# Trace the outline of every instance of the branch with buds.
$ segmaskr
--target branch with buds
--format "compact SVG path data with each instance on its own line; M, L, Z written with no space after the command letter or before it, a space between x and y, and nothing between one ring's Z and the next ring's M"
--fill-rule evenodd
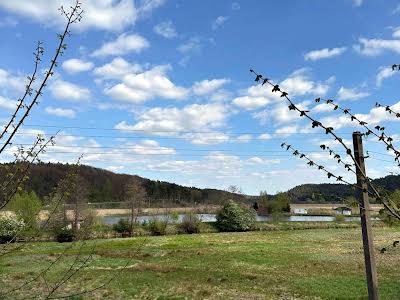
M392 70L395 71L397 70L400 71L400 64L393 64L392 66Z
M270 79L263 77L263 75L257 73L251 69L250 72L256 75L255 81L259 83L263 86L267 84L267 85L272 86L272 93L280 93L280 97L285 99L289 104L288 109L299 112L301 117L305 117L310 120L312 124L312 128L316 128L319 127L323 129L327 135L331 135L334 139L340 143L345 150L347 155L351 158L355 165L356 169L361 175L364 182L368 184L372 191L375 197L383 203L384 207L388 209L392 215L400 220L400 215L397 209L390 206L380 195L377 189L373 185L370 179L366 175L356 160L351 150L338 135L334 132L334 128L325 125L321 123L321 122L310 116L309 111L301 109L297 106L294 103L289 97L288 93L282 90L278 84L273 84ZM346 114L350 114L349 110L346 110ZM378 130L384 131L380 128L374 127ZM385 142L389 143L393 140L387 141L386 138ZM333 104L333 99L328 102ZM338 105L334 104L335 108ZM367 126L364 123L363 126ZM340 108L338 106L336 109ZM362 121L356 119L360 122Z
M377 139L385 144L388 151L391 150L395 155L395 161L400 168L400 152L394 147L393 142L393 138L387 135L385 131L385 127L377 125L372 129L372 127L369 127L367 122L361 120L355 115L351 113L349 108L342 108L339 104L335 103L332 99L322 100L320 97L314 100L318 103L322 101L327 104L332 106L334 110L338 110L342 111L345 115L349 117L352 122L355 122L366 129L366 131L364 134L365 136L374 135Z
M54 56L51 62L49 69L45 72L43 81L40 84L37 90L33 91L32 86L33 83L36 79L36 75L37 69L44 51L44 50L40 41L37 46L35 69L33 75L28 78L29 82L26 88L24 96L18 101L18 105L16 110L0 136L0 140L4 138L6 133L10 133L0 149L0 154L4 151L6 147L10 145L13 138L26 118L27 118L34 105L39 104L38 99L43 93L43 91L49 78L54 75L54 70L58 64L58 58L63 55L67 46L64 42L66 37L71 35L69 29L71 25L81 20L83 11L81 7L81 2L76 0L75 6L71 7L71 11L67 13L64 8L60 8L61 14L66 17L67 21L63 34L58 34L59 40L60 40ZM19 120L14 124L18 113L24 106L25 111ZM32 101L28 104L25 104L25 98L27 95L33 97Z

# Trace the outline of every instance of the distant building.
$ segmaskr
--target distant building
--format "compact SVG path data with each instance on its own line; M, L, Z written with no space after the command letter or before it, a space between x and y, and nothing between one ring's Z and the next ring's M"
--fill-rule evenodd
M294 208L293 213L296 214L304 215L308 214L308 212L307 208Z
M338 207L334 209L336 213L337 214L341 215L350 216L352 215L352 209L347 207Z

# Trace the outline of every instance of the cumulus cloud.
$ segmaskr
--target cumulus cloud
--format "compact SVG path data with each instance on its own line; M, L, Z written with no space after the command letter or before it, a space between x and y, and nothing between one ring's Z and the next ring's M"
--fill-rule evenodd
M89 61L85 61L80 59L69 59L65 61L64 61L62 65L62 68L67 72L72 74L76 73L85 72L90 70L93 69L94 65L93 63Z
M100 1L96 0L85 0L83 6L85 13L84 17L80 23L75 25L79 30L86 30L91 28L114 31L119 31L130 25L134 24L137 18L137 11L132 0L123 0L119 1L107 0ZM30 0L9 1L5 0L0 0L0 7L8 11L21 16L30 18L43 24L50 27L55 26L60 27L65 24L65 18L59 14L58 8L62 5L69 7L72 1L60 0L35 0L34 3Z
M53 115L60 117L73 118L75 118L76 114L76 113L73 109L69 109L57 108L49 106L45 108L45 112L48 114Z
M154 26L153 29L154 32L163 37L169 39L175 38L177 35L176 29L172 21L165 21Z
M366 114L354 114L358 119L366 122L371 125L382 124L382 122L390 122L388 121L396 122L400 120L395 116L387 113L384 107L374 107ZM351 119L347 116L343 115L339 117L335 117L329 116L320 121L325 125L333 127L337 129L349 127L355 127L357 124L351 121ZM400 102L398 102L390 107L395 111L400 111Z
M89 99L91 94L89 89L85 88L69 82L60 79L56 79L49 87L49 89L54 97L57 99L59 99L71 101L76 101L87 100Z
M260 140L268 140L272 138L272 135L267 133L263 133L265 134L260 134L257 138Z
M245 96L241 96L243 97L238 97L233 100L232 103L237 106L241 108L243 108L247 110L255 110L260 108L263 107L269 103L268 99L264 97L257 97Z
M400 53L400 40L374 39L359 38L359 44L353 46L353 49L357 52L362 55L369 56L376 56L382 54L387 51L390 51L395 53L398 54Z
M172 68L168 65L161 65L139 74L131 74L124 76L123 81L120 83L104 90L105 94L117 100L135 103L142 103L157 97L167 99L180 100L185 98L189 91L185 88L177 86L166 76L166 72Z
M17 105L17 102L4 97L0 96L0 107L5 109L8 110L15 110Z
M338 48L331 48L333 49L326 48L319 50L314 50L309 52L304 55L304 59L307 61L308 60L315 61L317 60L330 58L339 56L343 54L346 50L346 47L342 47Z
M134 52L138 53L150 46L149 42L143 37L137 34L130 34L124 33L119 35L116 40L104 43L100 48L94 51L91 55L95 57L114 56L118 56Z
M223 78L224 79L220 79L204 80L199 82L195 82L192 88L194 94L200 96L209 94L219 89L223 86L229 83L230 81L229 79Z
M230 18L227 16L219 16L213 21L212 25L212 29L215 30L216 30L222 26L223 26L223 24Z
M25 90L26 78L19 76L12 75L12 74L5 70L0 68L0 86L3 90L3 92L19 93L24 91Z
M126 75L131 74L135 74L143 71L143 67L139 64L131 63L127 61L120 57L116 57L110 62L100 67L98 67L93 70L93 74L104 79L122 79Z
M364 98L370 95L369 93L365 92L358 91L357 89L353 88L345 88L342 86L339 90L337 96L339 100L358 100L362 98Z
M164 108L158 107L150 109L137 116L137 124L130 125L125 120L117 124L114 128L124 131L141 131L156 135L167 135L180 136L191 141L196 144L215 144L228 141L230 136L214 131L219 127L224 126L229 115L228 109L223 105L215 103L216 104L196 104L188 105L182 108Z

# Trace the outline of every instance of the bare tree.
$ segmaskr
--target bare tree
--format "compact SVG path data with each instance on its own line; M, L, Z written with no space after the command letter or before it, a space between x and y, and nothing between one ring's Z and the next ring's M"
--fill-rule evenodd
M133 232L134 224L137 223L137 219L142 209L145 202L147 196L146 191L138 177L132 177L128 182L125 189L125 199L127 203L129 203L131 211L130 220L130 233L132 236Z

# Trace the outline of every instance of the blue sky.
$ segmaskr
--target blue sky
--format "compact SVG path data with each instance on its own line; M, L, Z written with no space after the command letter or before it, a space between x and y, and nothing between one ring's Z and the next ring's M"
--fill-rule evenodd
M287 142L311 156L337 174L346 174L335 162L319 150L319 144L327 142L338 151L342 150L319 130L311 130L309 123L287 109L287 104L271 93L270 88L256 86L249 69L254 68L285 88L295 102L312 111L312 115L334 127L349 144L355 127L346 118L322 105L316 105L313 100L320 96L334 99L371 124L385 124L396 141L400 138L397 120L374 106L375 100L391 105L400 112L398 93L399 72L391 72L390 65L400 62L400 3L396 1L349 0L333 1L239 1L107 0L87 0L82 2L85 12L82 22L72 28L73 35L68 39L68 48L39 105L35 108L15 142L25 144L31 143L36 133L50 134L60 130L56 145L41 158L46 161L74 162L80 154L84 154L83 163L122 173L137 174L144 177L193 186L224 189L231 185L239 185L247 194L258 194L261 189L273 193L304 183L330 182L322 173L306 167L304 162L294 158L280 148L281 142ZM62 28L64 22L56 8L70 1L25 0L15 1L0 0L0 33L2 40L0 51L0 119L4 122L11 114L16 100L23 91L25 78L33 67L32 53L38 40L43 41L46 51L42 68L44 72L57 42L56 35ZM371 152L367 164L370 177L380 177L398 171L384 147L370 138L364 147ZM8 152L9 157L15 149L13 145ZM347 173L345 178L354 181Z

